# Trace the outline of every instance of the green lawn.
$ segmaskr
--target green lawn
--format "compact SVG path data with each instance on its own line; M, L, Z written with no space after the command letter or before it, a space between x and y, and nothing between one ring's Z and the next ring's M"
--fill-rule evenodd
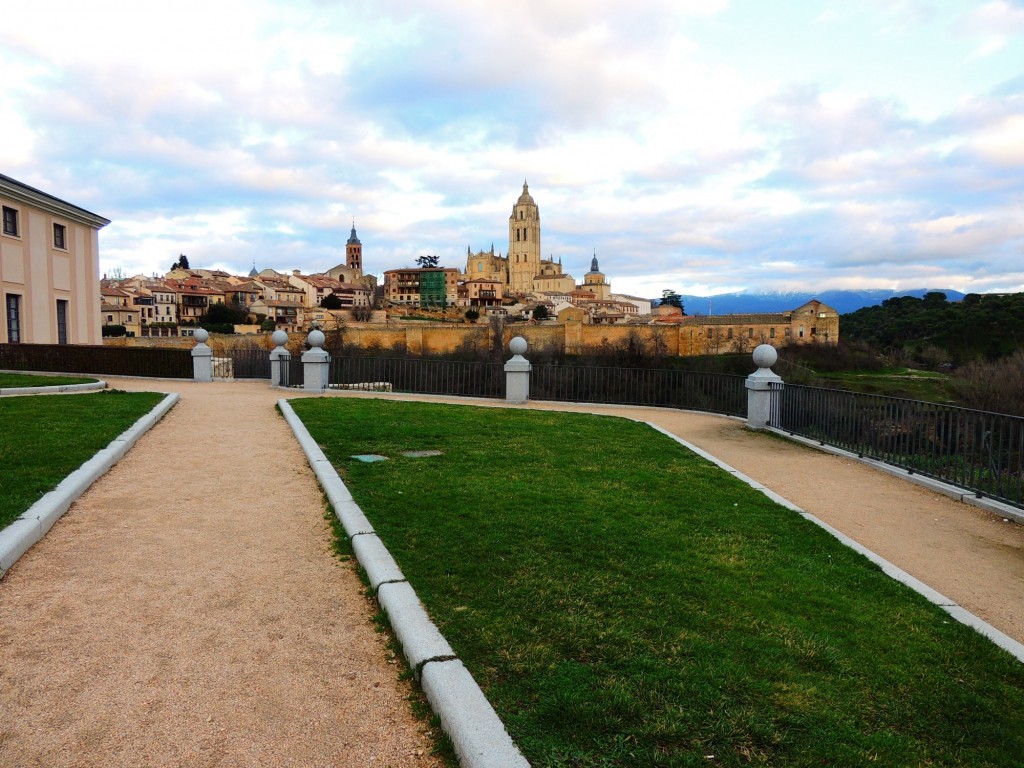
M27 387L72 385L72 384L91 383L98 381L94 378L85 377L53 376L0 372L0 389Z
M5 527L63 479L154 407L165 395L154 393L129 393L117 391L102 391L94 394L25 396L0 398L0 529Z
M478 681L533 766L1024 766L1024 666L807 522L644 425L608 417L417 403L329 398L294 400L291 404L331 459L455 650ZM402 458L400 451L441 449L442 457ZM349 456L380 453L391 460L366 465Z
M952 403L954 399L949 385L950 377L946 374L907 368L890 368L879 371L855 371L816 373L815 375L843 389L856 392L906 398L939 403Z

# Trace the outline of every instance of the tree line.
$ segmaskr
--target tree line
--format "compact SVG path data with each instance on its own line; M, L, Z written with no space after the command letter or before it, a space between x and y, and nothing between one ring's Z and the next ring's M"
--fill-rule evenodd
M846 340L866 343L889 354L901 353L928 368L944 364L959 366L975 361L997 361L1024 349L1024 293L1006 294L967 294L961 302L949 302L945 293L931 292L920 298L907 296L887 299L881 305L863 308L840 317L841 336Z

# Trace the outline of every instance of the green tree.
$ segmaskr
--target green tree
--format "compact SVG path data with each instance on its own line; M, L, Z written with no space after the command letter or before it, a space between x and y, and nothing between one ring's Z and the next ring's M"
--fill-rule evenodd
M533 319L538 320L543 320L547 319L549 315L547 307L544 305L537 305L534 309L532 313Z
M187 256L183 254L179 254L178 260L173 263L170 270L181 269L187 270L190 269L189 261Z
M480 316L479 310L473 309L468 309L465 313L465 318L471 322L475 322Z
M232 309L225 304L221 303L213 303L208 307L207 311L202 320L203 324L224 325L244 324L248 318L248 313L244 311Z
M684 310L682 298L677 292L672 289L665 289L662 294L661 305L666 305L675 307L679 309L682 314Z
M342 303L339 297L335 293L330 293L320 302L320 306L325 309L337 310L342 308Z
M416 260L417 265L421 268L436 268L439 264L439 257L436 255L421 255Z

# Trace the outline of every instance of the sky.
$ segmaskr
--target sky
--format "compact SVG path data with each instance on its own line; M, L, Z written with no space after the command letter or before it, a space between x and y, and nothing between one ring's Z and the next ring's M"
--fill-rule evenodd
M527 0L176 0L35 0L5 7L0 40L0 172L112 220L100 233L100 271L163 275L182 252L194 266L245 274L253 267L319 272L344 262L344 245L355 222L368 273L412 265L418 255L437 254L443 265L464 268L467 248L508 251L508 216L526 181L541 213L542 251L581 281L595 252L615 291L654 298L667 289L697 296L733 292L948 288L969 292L1024 291L1024 1L862 0Z

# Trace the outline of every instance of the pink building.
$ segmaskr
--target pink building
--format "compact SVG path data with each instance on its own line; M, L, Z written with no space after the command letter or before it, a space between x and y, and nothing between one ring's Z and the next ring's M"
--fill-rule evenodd
M101 344L101 305L98 248L98 232L109 220L0 174L0 205L3 209L0 230L0 295L4 304L0 314L0 343L40 343Z

